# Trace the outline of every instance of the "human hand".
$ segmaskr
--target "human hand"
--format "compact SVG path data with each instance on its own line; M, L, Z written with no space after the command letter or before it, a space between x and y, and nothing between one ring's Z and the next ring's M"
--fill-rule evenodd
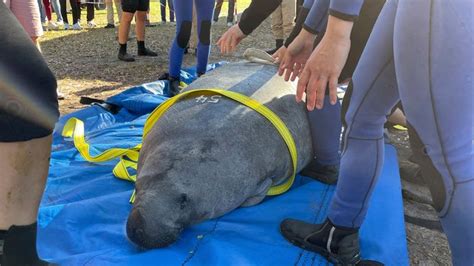
M339 76L347 60L351 44L350 39L350 35L352 28L353 22L345 21L337 18L333 16L329 16L328 25L326 33L321 41L312 53L305 66L300 76L297 87L296 101L301 102L306 91L306 101L307 109L311 112L315 107L322 110L327 86L329 82L329 95L331 104L336 104L337 100L337 85Z
M272 57L275 59L275 63L280 63L284 57L284 56L286 52L287 49L284 45L282 46L274 53L273 53Z
M307 110L312 111L315 107L322 110L327 86L329 82L329 95L331 104L335 104L337 100L337 85L339 76L345 64L350 48L350 39L340 40L334 40L331 38L325 36L313 52L307 62L301 74L298 82L296 98L297 102L302 101L304 92L306 92L306 98Z
M221 53L225 54L228 53L235 51L235 50L237 46L247 35L245 35L239 27L238 23L227 30L221 37L217 42L217 45L220 47Z
M299 75L311 54L315 35L303 29L297 37L293 41L286 50L285 54L280 59L279 75L282 76L285 74L285 81L289 80L294 81L298 75Z

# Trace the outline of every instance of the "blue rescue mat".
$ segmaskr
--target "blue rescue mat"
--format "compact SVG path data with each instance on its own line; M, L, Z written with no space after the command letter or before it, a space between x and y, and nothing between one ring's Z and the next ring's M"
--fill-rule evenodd
M257 206L238 209L222 217L199 224L185 230L179 240L170 247L145 251L137 248L126 239L125 224L131 206L128 202L133 189L133 184L113 177L112 169L117 160L105 163L97 164L85 162L74 146L71 139L64 139L60 133L65 122L72 116L85 121L87 141L94 147L91 152L96 153L112 147L131 147L140 142L144 123L150 112L167 98L162 94L167 82L158 81L133 88L110 98L109 102L121 107L117 114L113 114L98 105L89 107L61 118L55 131L50 173L39 214L38 250L42 258L61 265L327 265L326 261L315 253L307 252L288 243L279 233L279 222L289 216L312 222L324 221L330 200L334 192L334 186L330 186L299 176L292 189L284 195L268 198ZM408 260L400 182L396 152L392 146L387 144L383 171L373 194L366 220L361 229L362 258L376 260L388 265L408 265ZM195 73L182 71L183 79L189 82L193 80Z

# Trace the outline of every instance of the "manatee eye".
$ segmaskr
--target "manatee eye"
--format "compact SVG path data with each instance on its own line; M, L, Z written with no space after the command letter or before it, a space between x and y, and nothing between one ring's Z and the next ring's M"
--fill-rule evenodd
M188 202L188 198L186 194L182 193L184 194L181 194L180 199L180 208L183 209L185 208Z

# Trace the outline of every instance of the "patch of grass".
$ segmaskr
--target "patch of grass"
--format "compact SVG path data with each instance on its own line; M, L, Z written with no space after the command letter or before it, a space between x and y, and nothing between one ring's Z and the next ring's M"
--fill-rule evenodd
M54 39L59 38L70 35L74 35L79 33L82 31L65 31L61 29L57 31L49 31L40 39L43 41L48 41ZM150 22L155 23L161 21L161 16L160 5L159 1L152 0L150 3ZM106 10L95 10L95 18L94 20L98 27L104 27L107 23L107 17ZM249 6L251 0L237 0L236 7L239 13ZM86 31L86 9L81 9L81 23ZM226 0L223 4L222 9L220 13L220 18L227 14L228 7L228 3ZM169 19L169 9L167 5L166 14L167 19ZM118 23L118 16L116 12L115 15L115 22ZM56 14L53 12L52 16L54 21L56 20ZM68 14L69 21L72 22L72 15ZM115 5L113 10L115 11Z
M106 15L106 10L95 10L95 16L96 28L90 30L86 26L86 12L84 8L81 12L82 24L84 29L80 31L66 31L62 30L46 32L41 41L43 54L48 64L57 77L59 89L65 94L65 100L60 101L60 110L63 115L85 107L79 104L80 96L86 96L105 99L129 87L157 80L162 73L167 72L169 57L169 48L174 37L176 27L170 24L160 25L146 29L146 45L158 53L158 57L137 57L136 62L128 63L117 60L118 47L116 39L116 29L106 29L102 28L107 24ZM211 47L210 62L241 60L241 54L248 47L267 48L273 45L273 40L268 22L265 22L256 32L244 40L235 54L222 56L215 46ZM227 30L225 19L221 19L212 26L212 44ZM151 21L154 25L161 20L159 2L153 1L151 5ZM195 55L186 55L183 61L183 67L190 66L195 63ZM251 0L237 1L237 8L241 13ZM136 43L133 38L128 44L128 51L132 54L136 54ZM227 2L225 2L221 11L222 17L227 14ZM133 24L130 30L134 30ZM115 21L118 22L117 15Z

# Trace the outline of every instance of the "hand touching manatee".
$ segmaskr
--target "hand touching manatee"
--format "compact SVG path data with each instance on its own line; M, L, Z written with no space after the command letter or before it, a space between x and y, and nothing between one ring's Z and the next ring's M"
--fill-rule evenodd
M285 73L285 81L290 80L291 75L291 81L295 80L302 70L311 54L315 35L310 33L303 29L300 33L293 41L286 50L284 55L280 57L280 62L279 75L281 76Z
M298 82L296 98L297 102L301 102L306 91L306 99L307 109L311 112L315 107L322 110L327 85L329 82L329 94L331 104L335 104L337 100L337 85L339 76L346 62L350 48L350 33L352 29L353 22L345 21L329 15L327 31L323 38L311 55L306 64L301 74Z
M220 48L222 54L223 53L224 54L233 52L236 48L239 43L246 37L248 37L240 29L238 23L227 30L221 37L217 42L217 44Z

